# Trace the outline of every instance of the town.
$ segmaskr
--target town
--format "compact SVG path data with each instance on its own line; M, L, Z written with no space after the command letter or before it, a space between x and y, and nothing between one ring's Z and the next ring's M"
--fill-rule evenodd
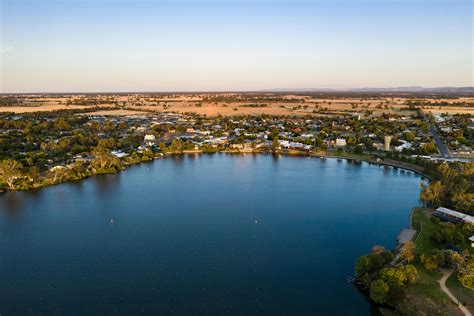
M11 104L12 96L5 96L2 102L6 111L0 114L0 189L5 192L34 189L70 181L75 181L100 174L111 174L119 172L128 166L176 155L227 154L303 155L325 160L329 158L344 159L355 164L366 162L406 173L410 171L422 175L420 198L425 207L414 208L410 216L410 226L402 231L397 239L397 248L393 251L377 246L368 254L359 258L356 263L354 283L368 293L373 302L389 305L405 314L411 314L420 309L420 300L430 300L422 309L435 314L446 312L445 300L428 295L425 288L439 287L436 271L445 266L444 281L451 277L451 288L457 295L452 299L461 309L474 306L471 290L474 286L472 271L474 236L472 225L474 210L473 176L474 118L469 112L471 108L463 104L460 111L452 109L460 103L434 107L430 101L428 108L419 106L419 102L405 101L405 107L392 108L381 106L381 99L361 110L356 110L357 106L331 108L328 101L323 102L328 107L298 112L300 99L290 99L297 112L277 113L271 111L282 107L274 104L268 114L248 112L248 109L265 109L261 102L288 102L288 97L251 96L239 95L238 100L252 101L251 106L246 103L232 106L236 109L226 115L216 112L212 105L204 105L211 114L200 113L202 106L190 106L187 111L165 106L159 110L115 104L106 106L96 101L105 97L99 96L89 97L75 108L58 104L78 102L79 98L63 100L47 110L29 104L31 96ZM200 99L231 103L234 99L220 95L204 96ZM107 96L105 102L116 102L120 97ZM312 100L305 97L305 106Z
M253 153L308 154L320 157L343 156L375 162L389 161L401 167L422 166L428 162L469 162L474 156L474 117L468 113L451 113L449 105L446 112L430 112L416 107L416 102L406 101L408 108L395 110L378 106L384 102L376 101L372 107L380 109L378 114L370 110L329 109L331 101L321 101L328 107L317 111L284 115L254 114L242 114L238 111L229 115L208 115L187 111L149 111L139 108L100 107L100 102L90 100L120 100L120 96L94 96L87 99L91 103L77 102L83 98L73 97L65 101L61 99L58 103L79 103L86 107L74 109L62 107L48 111L3 112L0 116L0 160L14 162L14 170L4 182L4 189L27 189L82 178L92 174L116 172L128 165L159 158L169 154L196 153ZM307 105L312 98L305 97L299 99L286 96L250 95L227 96L217 95L201 95L200 100L234 102L249 101L256 102L253 107L261 109L270 100L297 103L302 100ZM28 111L31 107L25 105L32 97L16 98L4 96L1 104L23 104ZM239 109L250 107L246 104L240 104ZM185 96L194 100L195 96Z

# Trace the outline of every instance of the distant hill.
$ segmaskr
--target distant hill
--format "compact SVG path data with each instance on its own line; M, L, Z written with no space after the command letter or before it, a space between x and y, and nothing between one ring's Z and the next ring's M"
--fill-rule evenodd
M409 86L405 87L397 87L375 88L368 87L366 88L345 88L347 89L339 88L313 88L291 89L278 88L276 89L265 90L263 91L276 92L338 92L397 92L420 93L427 93L431 92L436 93L474 93L474 87L442 87L428 88L417 86Z

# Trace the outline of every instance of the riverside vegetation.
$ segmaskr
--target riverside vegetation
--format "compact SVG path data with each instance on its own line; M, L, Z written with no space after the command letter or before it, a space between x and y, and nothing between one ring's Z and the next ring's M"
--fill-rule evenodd
M437 282L441 278L440 269L455 270L448 283L448 287L470 311L474 311L474 253L468 238L474 234L474 225L466 223L455 224L443 221L431 216L431 209L441 206L451 207L462 212L474 215L474 200L473 189L474 163L462 164L440 164L428 172L432 179L429 185L423 184L420 199L425 203L426 207L414 209L412 215L412 225L418 232L413 242L406 243L399 250L399 259L394 261L394 254L376 245L372 252L358 259L355 266L355 273L358 284L367 291L372 301L379 304L379 310L383 313L409 315L417 313L424 313L430 315L440 315L452 312L456 308L441 290Z

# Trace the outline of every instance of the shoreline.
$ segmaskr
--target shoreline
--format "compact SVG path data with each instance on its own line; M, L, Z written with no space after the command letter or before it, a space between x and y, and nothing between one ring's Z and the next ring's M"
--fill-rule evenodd
M145 162L152 162L159 159L163 159L168 156L179 155L214 154L219 153L236 155L241 155L250 154L255 155L264 154L293 156L303 156L324 159L343 159L349 162L353 161L358 162L366 162L370 164L382 166L389 166L394 168L398 168L413 172L431 181L432 180L424 171L424 167L410 163L389 159L384 159L369 155L357 155L345 153L341 155L328 154L327 152L311 152L292 150L263 151L255 150L248 151L232 150L223 151L212 153L202 152L202 150L186 150L182 152L178 152L161 154L153 159L148 161L142 161L138 163L127 164L123 166L124 168L116 172L92 174L82 178L73 180L49 184L43 186L33 187L26 190L11 190L6 188L2 189L0 187L0 194L10 192L38 190L50 186L71 182L76 182L99 175L110 174L116 174L126 170L129 166L139 165Z

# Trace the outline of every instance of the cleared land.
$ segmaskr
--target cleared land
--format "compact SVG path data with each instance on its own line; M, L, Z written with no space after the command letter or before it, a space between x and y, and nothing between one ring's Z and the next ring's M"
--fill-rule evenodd
M399 114L403 116L413 113L408 104L415 103L420 108L427 112L467 113L474 114L474 97L462 97L449 99L416 97L412 98L390 97L383 96L373 97L360 97L350 96L344 97L285 94L259 93L203 93L199 94L108 94L82 95L78 94L57 96L58 95L22 95L2 96L2 100L9 98L15 100L8 106L0 106L0 112L29 113L29 112L71 109L82 110L89 108L96 108L90 111L97 111L96 107L107 109L112 107L149 112L174 112L183 113L190 112L212 116L221 115L225 116L240 115L319 115L354 114L378 116L384 114Z

